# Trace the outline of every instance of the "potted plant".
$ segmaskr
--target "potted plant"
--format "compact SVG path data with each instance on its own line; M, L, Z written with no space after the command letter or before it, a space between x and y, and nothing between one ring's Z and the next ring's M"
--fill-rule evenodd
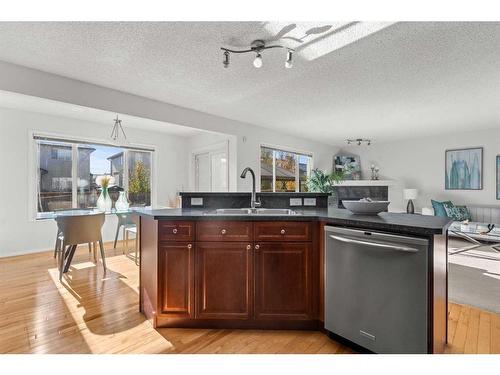
M328 202L328 206L336 204L337 199L335 190L334 185L339 183L343 181L345 177L345 170L334 170L332 173L328 174L321 170L317 168L311 171L311 176L308 178L306 183L309 191L314 192L329 193Z

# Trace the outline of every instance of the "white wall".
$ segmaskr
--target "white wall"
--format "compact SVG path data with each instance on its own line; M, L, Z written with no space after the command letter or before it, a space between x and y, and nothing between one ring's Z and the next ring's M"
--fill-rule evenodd
M111 126L30 112L0 108L0 175L0 257L50 249L54 246L56 227L54 220L42 221L33 221L29 211L29 200L33 198L29 192L29 185L36 181L28 181L29 155L29 134L31 130L47 133L54 133L69 136L104 140L109 134ZM184 155L188 139L164 133L127 128L127 137L134 143L156 146L156 167L157 204L166 206L175 197L179 189L187 185L187 161ZM115 215L108 215L103 230L104 241L113 240L116 227Z
M500 201L496 200L496 155L500 154L500 129L459 133L386 143L375 143L370 146L353 146L344 148L344 151L354 152L361 156L363 178L369 178L371 162L379 166L381 178L393 179L398 180L398 185L390 190L391 208L405 210L407 202L403 200L403 188L419 188L419 196L415 203L416 209L419 210L423 207L431 207L430 199L443 200L450 200L457 204L470 204L500 206ZM483 190L474 191L454 190L445 190L445 149L477 147L475 146L483 146Z

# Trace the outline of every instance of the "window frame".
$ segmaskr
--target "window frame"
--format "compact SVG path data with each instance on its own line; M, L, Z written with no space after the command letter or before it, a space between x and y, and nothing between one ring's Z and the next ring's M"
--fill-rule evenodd
M309 156L311 161L309 167L311 171L314 167L314 152L296 148L266 143L260 143L258 146L258 177L257 175L258 184L257 191L261 192L261 153L262 147L266 148L287 152L300 155ZM277 192L276 191L275 180L276 171L276 166L275 153L273 152L273 180L272 184L273 188L273 193ZM295 193L299 192L300 186L299 169L297 166L295 174Z
M37 202L38 186L36 182L38 177L37 144L35 137L51 138L55 141L66 142L73 142L72 147L72 206L75 207L77 203L77 184L74 179L77 179L78 171L78 163L73 161L78 159L78 144L94 144L112 147L124 148L101 139L84 137L59 133L55 133L43 132L32 129L28 131L27 143L28 141L28 158L27 162L28 174L28 179L27 183L29 196L28 198L27 213L29 222L37 222L47 220L47 218L38 217L38 206ZM151 152L151 176L150 180L151 188L151 206L157 206L157 189L156 182L158 161L157 146L149 144L130 143L126 147L132 150L137 147L137 151L146 151ZM126 183L128 186L128 178Z

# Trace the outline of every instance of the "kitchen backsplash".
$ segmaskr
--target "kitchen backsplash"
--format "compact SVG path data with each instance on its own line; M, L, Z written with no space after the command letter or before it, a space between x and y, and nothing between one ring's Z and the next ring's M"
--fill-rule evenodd
M215 193L211 192L181 192L182 204L182 208L237 208L250 207L251 193L235 192L234 193L226 192ZM257 198L262 203L261 207L266 208L296 208L305 209L328 208L328 198L329 194L325 193L257 193Z

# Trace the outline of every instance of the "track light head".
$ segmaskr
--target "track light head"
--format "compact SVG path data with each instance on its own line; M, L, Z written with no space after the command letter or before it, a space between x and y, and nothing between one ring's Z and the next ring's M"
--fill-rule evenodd
M228 68L229 66L229 53L228 51L224 51L224 57L223 62L224 68Z
M292 56L293 52L291 50L287 50L287 58L285 63L285 67L288 68L292 68L293 64L292 60Z
M253 62L253 64L255 68L259 68L262 67L263 62L262 61L262 57L260 53L257 53L257 54Z

